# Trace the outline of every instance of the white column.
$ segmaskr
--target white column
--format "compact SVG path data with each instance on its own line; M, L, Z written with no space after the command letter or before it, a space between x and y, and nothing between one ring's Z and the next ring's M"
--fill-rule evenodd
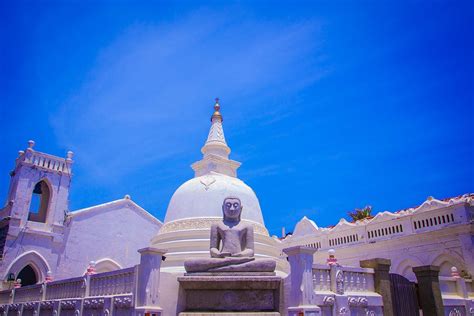
M312 278L313 264L313 255L317 250L314 248L302 246L297 246L283 249L283 252L288 255L288 259L290 264L290 274L289 276L291 285L289 295L286 297L289 304L288 311L288 315L312 315L316 316L321 314L320 309L316 304Z
M141 256L140 263L138 267L137 285L136 310L136 315L143 315L147 313L159 315L161 311L159 304L159 290L160 268L163 256L166 251L161 249L150 247L149 247L138 250Z

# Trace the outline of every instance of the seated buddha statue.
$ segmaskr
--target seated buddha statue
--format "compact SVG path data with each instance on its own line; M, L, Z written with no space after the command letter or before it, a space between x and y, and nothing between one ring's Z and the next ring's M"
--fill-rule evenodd
M184 265L185 269L187 273L198 272L272 272L275 270L276 262L270 259L255 259L254 254L254 237L253 226L241 221L241 215L243 207L239 198L235 197L227 197L224 201L222 206L223 214L223 221L211 226L210 241L210 258L185 260Z

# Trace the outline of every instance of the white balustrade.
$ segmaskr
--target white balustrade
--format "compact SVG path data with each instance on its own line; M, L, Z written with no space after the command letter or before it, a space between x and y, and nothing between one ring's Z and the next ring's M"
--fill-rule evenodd
M348 267L343 267L344 277L344 292L374 292L374 276L373 278L374 273L373 269L366 268Z
M125 294L132 293L134 289L135 269L134 267L125 269L108 272L92 275L90 279L90 296L99 296L112 295Z
M328 269L313 269L313 285L315 290L318 291L330 291L331 285L330 274L330 270Z
M345 283L344 284L344 291L347 292L363 292L367 291L367 279L368 275L365 273L351 272L344 272Z
M448 297L457 296L459 295L457 287L457 278L455 277L450 277L440 276L439 279L439 283L441 292L443 297Z
M465 280L466 286L467 294L469 298L473 299L474 297L474 281L473 283L472 279L468 280L467 279Z
M313 265L313 287L315 291L330 291L331 289L331 279L329 266L325 265Z
M350 267L342 267L344 284L344 292L374 292L374 279L373 275L374 273L373 269ZM331 275L329 265L314 264L313 267L313 287L316 292L323 291L331 291ZM335 280L332 281L335 285Z
M37 284L33 285L30 285L15 289L14 298L13 302L15 303L24 302L30 302L41 301L42 299L43 288L42 284Z
M161 262L165 251L160 249L151 247L138 250L141 256L139 265L124 269L95 274L89 274L79 277L49 282L8 290L0 291L0 316L6 312L10 315L24 316L31 315L32 310L36 308L40 309L39 315L70 316L72 311L77 316L78 307L83 305L84 309L94 310L93 315L107 315L106 311L110 313L110 306L106 307L106 302L112 302L112 308L119 312L114 312L114 315L145 315L149 313L159 316L162 312L160 307L158 287ZM92 313L83 313L83 315L92 315Z
M12 295L12 291L10 290L2 290L4 291L0 291L0 304L9 304L11 300Z
M58 171L67 174L71 173L70 167L70 163L67 159L58 157L43 153L34 151L28 151L23 153L19 159L24 162L31 164L38 167L50 170Z
M46 287L46 300L60 299L73 298L81 298L85 296L86 282L86 277L77 277L77 278L55 281L48 283Z

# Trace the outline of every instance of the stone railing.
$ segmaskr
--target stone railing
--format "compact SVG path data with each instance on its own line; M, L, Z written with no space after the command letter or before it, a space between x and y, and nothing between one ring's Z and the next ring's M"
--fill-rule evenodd
M128 294L133 292L135 283L136 271L136 267L132 267L130 268L114 271L92 275L90 278L90 296L100 296L111 295Z
M468 280L465 280L468 296L469 298L474 299L474 283L472 279Z
M383 300L381 295L374 291L374 268L348 267L339 266L336 261L332 261L327 264L313 264L313 255L316 250L310 247L296 246L282 250L287 254L290 265L290 291L284 294L288 304L288 315L338 315L370 315L379 316L383 315Z
M439 278L439 284L441 292L445 314L451 316L474 315L474 301L473 280L467 280L458 276L449 277L441 276Z
M343 267L344 279L344 292L374 292L374 273L373 269L366 268L348 267Z
M83 276L69 279L61 280L17 288L10 290L0 291L0 313L7 315L26 316L31 314L42 315L133 315L142 316L147 313L157 316L161 316L161 310L159 306L158 287L160 268L164 251L153 248L145 248L140 250L141 260L139 265L124 269L109 272L94 274L87 274ZM150 286L151 280L155 286Z
M325 265L313 265L313 287L316 292L325 291L331 291L331 277L330 270L329 266Z
M77 277L75 278L51 282L46 285L45 292L45 300L67 299L70 298L82 298L85 296L88 278L86 277Z
M10 290L2 290L4 291L0 291L0 305L3 304L8 304L12 302L12 291Z
M62 173L67 174L71 174L71 169L73 153L70 150L67 154L67 158L63 158L51 155L33 150L34 142L30 140L29 147L24 151L20 151L17 159L17 163L29 164L37 167Z
M373 269L368 268L348 267L340 267L342 272L342 280L339 281L343 284L343 292L374 292L374 279L373 275L374 273ZM313 264L313 287L317 294L319 291L331 291L331 285L337 284L337 280L334 279L335 275L331 275L331 268L329 265Z
M41 301L43 297L44 288L44 284L35 284L37 285L32 285L19 288L14 291L13 302L14 303L18 303L34 301Z

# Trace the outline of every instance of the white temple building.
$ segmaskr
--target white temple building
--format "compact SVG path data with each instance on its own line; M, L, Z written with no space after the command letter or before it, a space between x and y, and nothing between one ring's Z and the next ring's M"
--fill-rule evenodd
M181 291L176 278L184 273L184 259L209 257L209 239L210 225L222 219L221 201L232 195L240 198L243 206L242 220L252 225L255 233L255 257L277 260L277 275L285 278L291 272L285 248L305 245L313 250L314 269L327 273L321 265L326 265L329 250L334 248L337 261L343 266L359 267L360 260L376 258L391 259L390 272L402 276L412 282L418 281L412 268L431 265L440 266L440 276L451 277L455 269L471 285L474 272L473 224L474 212L474 194L467 194L442 201L431 197L417 207L395 212L381 212L373 217L351 223L342 218L334 227L322 228L317 226L315 221L304 217L297 223L292 234L281 238L269 235L256 193L236 175L240 163L229 158L231 151L225 139L220 105L216 102L211 120L210 132L201 150L203 157L191 166L195 176L177 188L170 200L163 223L126 196L122 199L80 210L69 210L69 190L72 179L73 153L68 151L66 159L36 151L33 140L25 151L20 151L10 178L10 186L5 205L0 212L0 275L3 289L11 289L16 279L21 279L19 286L31 286L46 282L83 276L92 268L96 273L117 271L143 263L143 255L156 248L167 252L157 275L156 304L161 305L155 309L166 315L176 315L182 306ZM374 273L371 269L351 268L351 273L359 275ZM134 305L122 298L116 300L119 307ZM321 304L331 309L335 303L325 299ZM358 289L366 296L375 300L376 295L370 296L367 289ZM0 293L0 304L5 304L10 299ZM328 298L329 287L319 289ZM80 310L87 307L83 301ZM106 299L101 308L107 305ZM20 308L12 305L8 308Z
M420 206L396 212L380 212L370 219L359 220L353 224L342 218L336 226L329 228L321 228L313 221L304 216L296 225L293 234L282 240L282 248L294 245L305 245L319 249L315 254L315 262L324 262L328 249L335 249L340 263L347 265L358 265L359 261L368 258L380 257L390 259L392 263L391 272L401 275L412 281L417 281L412 269L417 266L430 265L440 266L440 276L451 276L451 267L456 267L461 274L469 278L474 272L473 224L474 210L474 194L468 194L444 200L438 200L430 197Z
M122 199L71 212L69 208L69 190L72 177L73 154L69 151L66 159L34 151L35 142L29 141L29 147L24 151L20 151L14 169L11 173L10 187L5 205L0 212L0 274L4 288L10 286L9 281L22 278L22 285L28 285L43 282L46 278L61 279L84 274L91 261L95 262L95 270L102 272L124 268L136 264L140 258L137 249L147 246L151 238L158 233L162 223L135 203L127 195Z

